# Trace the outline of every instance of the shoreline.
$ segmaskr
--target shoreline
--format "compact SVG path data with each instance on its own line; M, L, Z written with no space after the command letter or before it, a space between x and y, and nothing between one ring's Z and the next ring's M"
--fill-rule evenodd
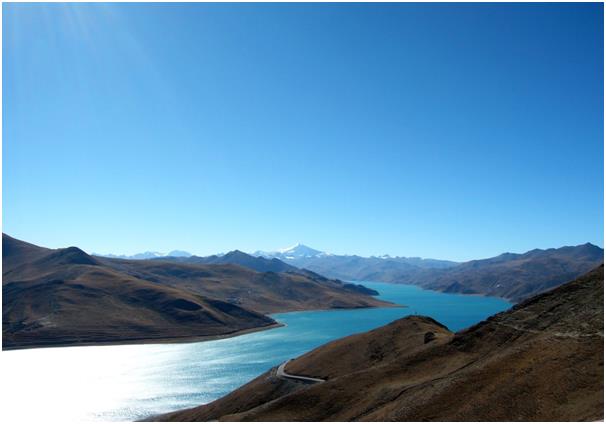
M403 285L412 286L423 290L430 291L443 294L451 295L474 296L503 300L509 303L513 306L521 302L505 297L483 293L474 293L452 292L436 289L425 287L417 284L411 283L405 283L382 281L360 280L350 280L349 283L355 283L359 284L368 283L376 283L392 285L397 285L395 286ZM535 295L531 295L531 297Z
M275 319L275 315L288 314L292 313L313 312L329 312L349 310L351 311L373 309L382 309L405 308L409 308L409 305L403 305L392 303L390 305L380 306L355 307L353 308L341 308L319 309L300 309L292 310L281 312L277 312L266 314Z
M210 335L204 335L180 336L170 337L162 336L155 338L146 337L112 340L77 342L52 342L47 344L43 343L34 344L23 346L16 346L2 347L2 351L11 351L31 349L71 347L111 346L120 345L164 344L192 343L196 342L209 341L231 338L251 333L263 331L283 327L287 325L277 322L266 326L244 329L222 334Z
M90 341L81 342L77 341L71 342L62 342L34 343L26 345L3 346L1 351L9 351L50 348L75 347L107 346L128 345L191 343L218 340L235 337L251 333L269 330L286 326L287 325L276 321L275 323L265 326L239 330L222 334L210 335L174 336L142 337L110 340ZM269 313L266 315L273 318L276 314L311 312L326 312L348 310L379 309L384 308L408 308L408 305L401 305L385 301L392 304L381 306L370 306L350 308L308 309L298 309L281 312Z

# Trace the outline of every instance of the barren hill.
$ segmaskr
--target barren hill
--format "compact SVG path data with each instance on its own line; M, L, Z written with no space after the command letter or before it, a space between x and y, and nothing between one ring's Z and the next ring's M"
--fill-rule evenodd
M179 340L204 337L216 337L276 325L275 321L263 313L294 310L386 306L390 305L339 282L318 276L314 278L299 274L261 273L235 265L196 265L157 261L131 261L93 257L75 247L60 249L46 249L3 235L3 348L109 343Z
M603 265L576 280L523 302L508 311L496 315L466 330L453 334L440 324L427 317L408 317L366 333L355 335L326 344L288 363L285 371L290 374L327 379L321 383L309 384L277 376L275 368L226 396L210 404L157 417L161 420L188 421L226 420L231 421L368 421L578 421L603 419Z

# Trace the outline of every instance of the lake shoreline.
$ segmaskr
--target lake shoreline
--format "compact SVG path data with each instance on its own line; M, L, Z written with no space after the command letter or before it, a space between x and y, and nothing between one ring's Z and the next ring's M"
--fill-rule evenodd
M354 280L345 280L349 283L363 284L364 282L369 283L378 283L392 285L399 285L412 286L417 287L423 290L430 291L443 294L452 295L475 296L479 297L500 299L505 301L509 303L513 306L520 302L514 299L506 297L484 293L475 293L453 292L426 287L418 284L410 283L403 283L384 281L376 281Z
M278 322L265 326L244 329L222 334L213 335L185 336L167 337L163 336L156 338L147 337L126 339L114 340L78 342L68 343L70 342L62 342L43 344L33 344L25 346L16 346L2 347L2 351L10 351L47 348L74 347L108 346L125 345L160 344L170 344L191 343L224 339L230 338L252 333L283 327L286 325L284 324Z
M164 344L192 343L225 339L276 328L284 327L286 325L276 321L275 323L264 326L238 330L227 333L214 335L184 336L169 337L161 336L156 338L152 337L130 338L126 339L106 340L79 342L62 342L34 343L26 345L12 346L3 346L1 351L11 351L33 349L68 347L112 346L121 345ZM276 314L304 312L322 312L350 310L375 309L388 308L405 308L408 306L395 304L388 302L392 305L349 308L311 309L297 309L277 312L267 315L271 317Z

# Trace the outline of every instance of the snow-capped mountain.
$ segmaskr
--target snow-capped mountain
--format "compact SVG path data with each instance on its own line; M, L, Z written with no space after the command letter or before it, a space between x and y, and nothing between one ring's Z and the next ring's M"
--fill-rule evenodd
M189 252L178 250L174 250L168 253L164 253L152 251L147 251L142 253L138 253L133 255L125 255L105 254L93 253L92 256L98 256L110 258L126 259L137 260L142 260L158 258L170 256L171 257L190 257L193 255Z
M306 258L315 258L320 257L329 256L330 254L311 248L300 243L295 244L297 245L275 251L269 252L261 251L257 251L252 254L254 256L260 256L268 258L277 258L283 260L290 260Z

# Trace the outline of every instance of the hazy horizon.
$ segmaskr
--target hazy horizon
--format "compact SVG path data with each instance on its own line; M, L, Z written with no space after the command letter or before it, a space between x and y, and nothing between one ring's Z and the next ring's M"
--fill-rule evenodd
M298 242L334 254L410 256L461 261L590 242L603 248L603 4L557 4L227 4L3 4L3 231L13 237L50 248L77 246L88 252L123 254L180 249L202 256L238 249L247 252L275 250Z

